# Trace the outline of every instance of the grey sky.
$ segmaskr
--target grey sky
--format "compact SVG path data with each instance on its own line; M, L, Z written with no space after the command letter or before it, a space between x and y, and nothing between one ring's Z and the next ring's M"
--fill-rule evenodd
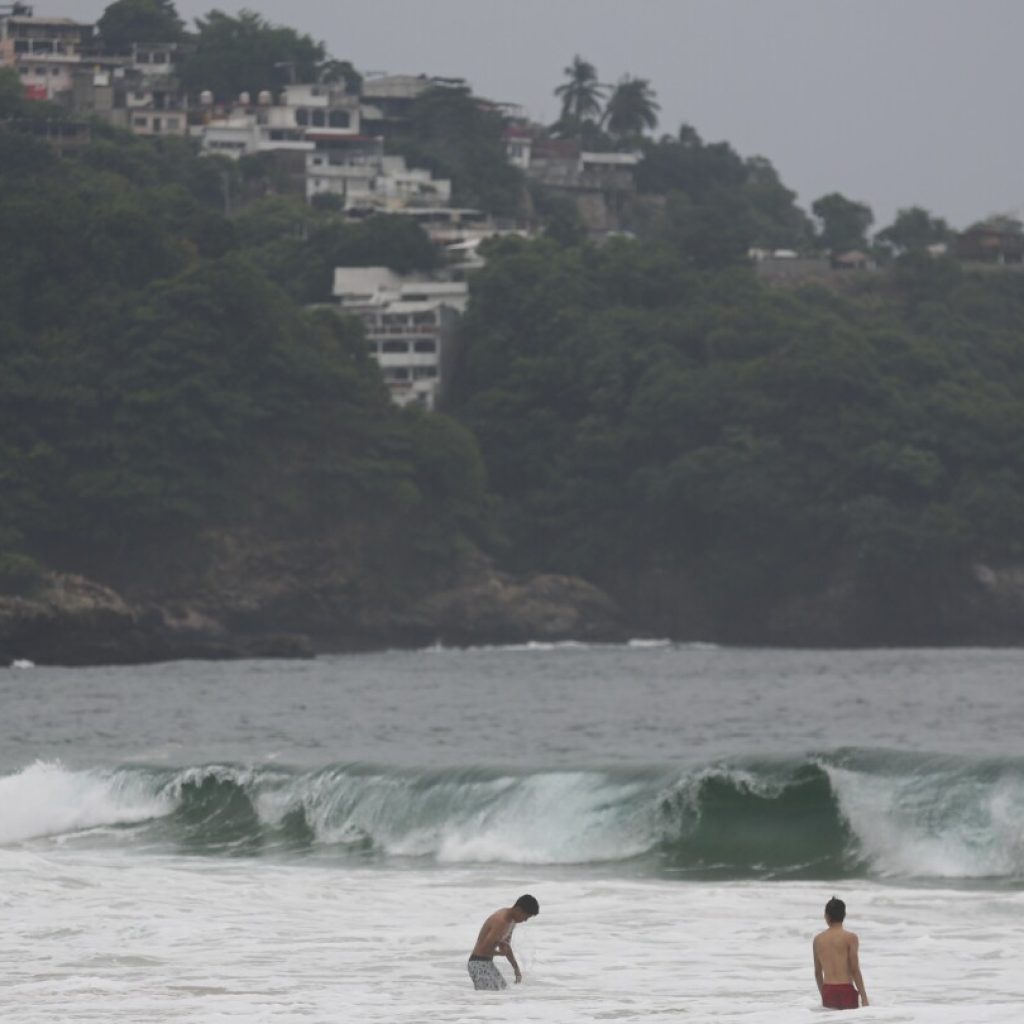
M708 141L728 140L742 155L766 155L806 208L819 195L835 190L872 206L878 229L890 222L897 208L917 204L961 227L993 212L1024 213L1024 138L1019 111L1024 91L1024 2L1020 0L632 0L244 0L175 0L178 11L188 22L216 7L233 14L242 6L322 40L334 57L351 60L358 69L464 76L479 95L523 105L532 119L549 122L558 114L553 90L576 52L595 65L603 81L613 82L626 73L650 79L661 105L659 132L674 132L686 120ZM95 20L107 5L103 0L36 0L36 12Z

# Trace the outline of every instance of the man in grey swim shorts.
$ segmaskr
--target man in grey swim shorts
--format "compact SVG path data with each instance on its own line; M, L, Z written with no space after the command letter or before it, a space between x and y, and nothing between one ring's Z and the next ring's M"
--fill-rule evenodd
M520 897L513 906L497 910L487 918L481 929L467 965L468 971L475 989L495 991L508 988L504 978L494 963L494 956L499 955L507 958L513 969L516 984L522 981L522 974L511 947L511 938L515 925L524 922L539 913L539 902L531 895L526 894Z

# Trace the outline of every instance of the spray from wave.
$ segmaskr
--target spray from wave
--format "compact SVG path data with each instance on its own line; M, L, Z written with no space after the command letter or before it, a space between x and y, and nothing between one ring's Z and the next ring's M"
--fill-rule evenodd
M0 779L0 844L99 830L116 830L118 841L213 855L316 850L369 859L428 858L441 863L498 862L540 865L642 863L666 872L710 877L817 878L859 877L1024 879L1024 760L983 761L865 751L842 751L807 758L701 766L514 771L487 768L419 770L346 763L304 772L273 766L208 765L174 769L139 766L73 771L54 764L37 764Z

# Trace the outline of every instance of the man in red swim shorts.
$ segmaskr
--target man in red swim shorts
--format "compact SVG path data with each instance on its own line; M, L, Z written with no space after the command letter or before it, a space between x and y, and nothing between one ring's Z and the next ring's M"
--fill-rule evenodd
M869 1006L868 999L859 965L859 941L857 935L844 929L843 923L846 911L845 902L834 897L826 904L824 916L828 927L813 938L813 947L815 979L825 1007L832 1009L856 1009L858 1005Z

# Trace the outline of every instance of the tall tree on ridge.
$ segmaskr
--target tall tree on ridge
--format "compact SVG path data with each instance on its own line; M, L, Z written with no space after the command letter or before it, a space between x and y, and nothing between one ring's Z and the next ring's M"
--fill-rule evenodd
M168 43L182 40L185 34L183 21L179 16L172 0L117 0L107 6L97 23L97 29L105 47L112 52L127 51L133 43Z
M556 88L553 92L561 99L562 105L561 120L573 119L577 121L595 120L601 115L601 104L605 87L598 82L596 70L592 64L575 55L572 64L563 69L568 81Z
M655 128L658 122L657 114L660 108L649 80L625 75L615 87L607 103L604 114L607 129L610 134L619 138L643 134L645 130Z

